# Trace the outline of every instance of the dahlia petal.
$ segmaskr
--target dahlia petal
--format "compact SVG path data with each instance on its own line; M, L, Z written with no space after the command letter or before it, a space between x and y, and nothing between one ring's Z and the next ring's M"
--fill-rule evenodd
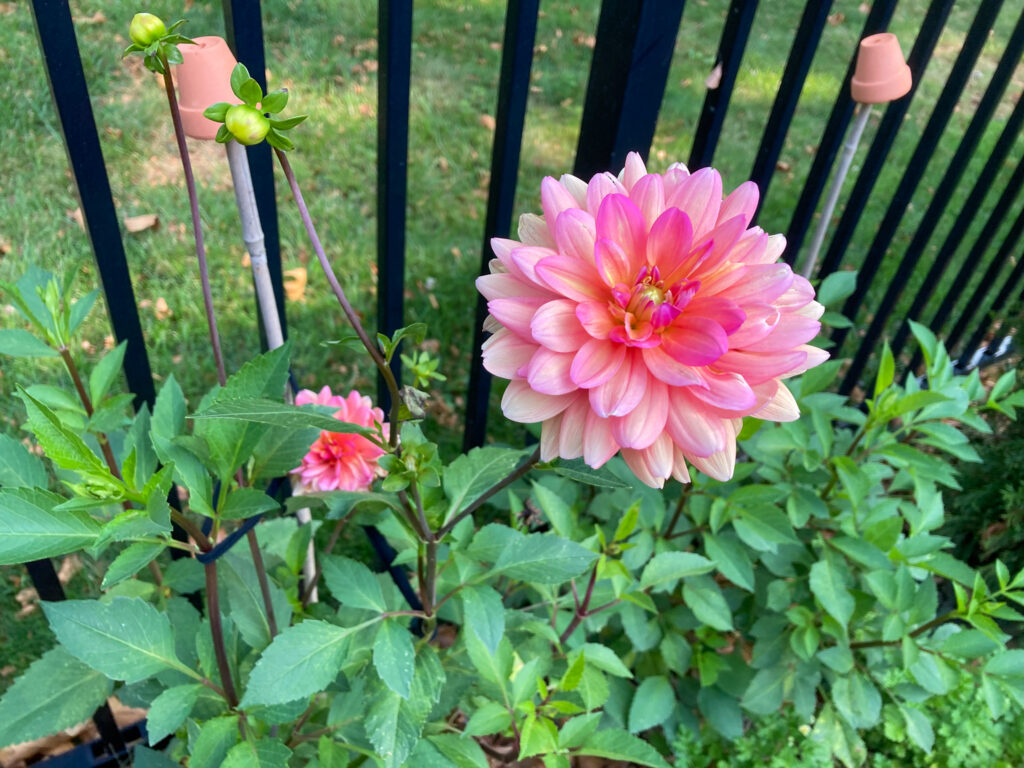
M723 200L717 220L719 224L735 216L742 216L744 220L744 226L751 221L757 209L759 198L758 185L750 180L741 184Z
M767 398L767 402L750 415L759 419L778 422L796 421L800 415L799 408L792 394L783 382L773 380L760 385L754 388L760 400L762 392L766 391L771 386L772 390L771 395Z
M482 327L484 331L492 334L504 328L499 321L489 314L485 318Z
M531 338L531 322L535 313L544 302L544 298L533 298L521 297L519 298L498 298L488 302L488 309L491 315L503 326L526 339Z
M565 255L582 260L593 260L596 235L596 226L593 217L585 211L577 209L570 209L562 213L555 223L555 239L558 245L558 250Z
M780 313L776 307L769 304L754 303L745 305L746 318L741 327L729 336L730 349L742 349L767 337L774 329L779 321Z
M794 311L794 314L798 314L805 317L816 320L820 319L825 310L824 306L815 301L811 301L806 305Z
M638 406L647 391L648 371L641 354L640 350L628 350L620 369L606 382L588 391L590 405L600 417L625 416Z
M751 387L741 375L733 373L720 374L709 370L703 370L702 374L708 386L704 388L695 387L690 390L689 395L713 407L728 411L739 412L748 412L757 406L757 398Z
M829 359L830 355L826 350L810 345L805 344L796 349L806 355L805 359L788 372L780 375L781 378L789 378L819 365Z
M725 448L727 434L722 417L713 413L699 401L690 397L688 390L682 391L677 390L672 393L667 411L666 428L671 438L688 457L707 457Z
M545 462L552 461L560 456L558 448L563 414L559 414L554 417L543 422L541 429L541 437L539 442L540 452L540 461Z
M559 183L570 193L580 208L586 208L586 203L587 183L583 180L571 174L563 174L559 179Z
M631 186L626 184L630 191L630 197L642 214L648 227L654 223L665 209L665 198L664 187L661 175L657 174L648 174L640 178Z
M595 219L597 240L607 239L617 244L626 253L633 268L629 277L632 278L642 265L645 252L647 233L647 224L641 211L628 196L620 194L612 194L603 199Z
M600 467L613 457L620 447L612 435L610 419L603 419L591 410L587 413L584 427L583 450L583 457L586 464L591 467L596 469Z
M738 304L740 303L734 293L737 286L741 286L749 267L743 264L735 263L722 265L714 274L701 277L701 293L702 297L722 296Z
M595 175L588 184L587 199L587 210L596 217L602 202L606 197L615 194L627 194L626 190L617 177L606 171Z
M754 265L747 266L743 282L733 288L729 294L729 298L738 304L742 305L749 302L770 303L786 292L794 282L794 276L788 264L778 264Z
M506 262L511 251L524 245L517 241L506 238L501 238L495 237L490 240L491 249L497 259L502 262Z
M725 372L738 373L752 386L762 383L770 379L794 375L816 364L807 365L808 354L806 346L784 352L768 353L749 352L742 350L731 350L723 355L715 364L716 369Z
M627 284L632 283L638 269L634 267L630 256L614 241L604 238L597 240L594 251L594 259L597 270L606 286L613 287L620 283Z
M631 192L636 183L647 175L647 170L643 160L637 152L628 152L626 158L623 170L620 175L620 180L627 191Z
M551 289L542 288L523 279L511 273L498 273L479 276L476 281L477 290L489 301L496 299L513 299L519 297L544 298L551 298Z
M554 226L559 214L565 210L578 207L576 200L568 190L554 178L549 176L544 178L541 185L541 197L544 219L550 231L554 233Z
M565 353L577 351L590 338L577 318L576 312L577 304L567 299L557 299L544 304L536 311L531 321L531 333L534 340L552 351Z
M800 275L794 274L794 278L792 283L787 290L776 299L774 303L780 308L793 309L798 309L805 306L814 300L815 293L813 288L807 279Z
M686 463L686 456L676 445L673 450L673 460L672 477L682 483L689 483L691 480Z
M506 418L519 423L536 423L552 418L566 409L574 399L572 395L549 395L534 391L525 380L517 380L509 383L502 398L501 407Z
M747 264L756 264L771 263L777 260L777 255L769 259L767 255L768 251L769 237L759 226L745 230L733 247L730 256L730 261Z
M677 208L668 208L654 222L648 235L646 250L647 264L658 266L661 272L667 277L675 273L687 257L691 250L693 228L688 216Z
M583 301L576 305L575 314L585 331L592 337L596 339L607 339L611 330L618 326L608 312L607 302L589 301Z
M593 265L568 256L556 255L544 259L536 265L536 273L552 290L576 301L607 300L607 288Z
M688 214L693 225L695 237L701 237L713 229L717 221L722 199L722 183L718 172L710 168L704 168L697 171L681 182L667 195L666 206L679 208Z
M561 415L558 445L558 455L563 458L571 459L583 456L585 428L588 414L592 412L585 394L581 392L573 402Z
M669 389L664 383L650 376L646 395L634 409L624 416L611 418L612 435L621 446L638 449L648 448L663 431L666 423L669 401Z
M530 213L520 215L517 232L519 239L524 245L532 245L556 248L555 240L543 217Z
M538 246L526 246L513 249L504 263L509 266L510 272L521 275L528 282L543 289L549 288L536 273L536 264L546 258L557 255L557 251L546 247Z
M700 261L694 265L690 275L691 279L700 279L705 275L713 274L722 264L731 259L733 255L732 251L745 231L746 223L741 216L736 216L718 225L698 241L694 248L696 250L706 243L711 243L712 247Z
M627 347L613 342L591 339L584 344L576 354L571 367L570 376L577 386L587 389L598 386L609 380L617 372L625 358Z
M642 450L623 448L622 455L627 465L638 478L647 485L654 488L662 488L666 479L672 474L674 463L673 446L671 440L663 434L649 447Z
M686 314L691 317L698 316L711 320L720 325L726 334L732 334L741 328L747 317L747 312L728 299L717 296L702 297L698 296L689 302L686 306ZM735 345L730 338L730 347Z
M761 352L775 352L790 349L810 341L818 335L821 325L820 321L794 313L782 313L775 327L769 335L755 343L746 345L747 350Z
M684 365L701 366L713 364L728 349L728 338L720 325L712 320L701 317L689 317L684 315L662 333L661 348L670 356Z
M544 394L553 395L561 395L576 391L578 388L569 376L569 372L574 356L570 354L558 353L542 347L534 353L526 370L526 377L531 387L535 390Z
M727 439L725 448L705 458L696 456L690 458L691 463L699 470L719 481L727 481L731 479L735 468L736 450L735 438L737 431L729 426L729 422L725 422L727 434Z
M672 357L659 346L643 349L642 352L645 364L651 374L668 385L681 387L696 386L705 386L697 368L681 363Z
M528 365L534 353L537 349L537 345L518 336L507 329L502 328L482 344L482 355L484 367L493 375L512 380L524 377L518 371Z
M673 163L663 175L663 182L667 202L676 189L691 175L685 164L681 163Z
M784 234L777 234L769 236L765 255L766 263L773 263L780 258L785 249L787 242Z

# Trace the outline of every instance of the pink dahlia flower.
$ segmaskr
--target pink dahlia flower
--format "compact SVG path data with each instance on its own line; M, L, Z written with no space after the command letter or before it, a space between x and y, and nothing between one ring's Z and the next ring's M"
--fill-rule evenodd
M322 431L302 461L301 466L291 471L298 476L296 493L334 490L367 491L377 475L382 474L376 460L386 452L361 435ZM332 394L330 388L325 385L318 394L308 390L301 390L295 397L296 406L312 403L337 407L334 416L339 420L371 428L377 423L384 424L384 415L381 409L373 407L371 399L353 390L345 397Z
M646 484L659 488L669 476L688 482L687 462L716 479L730 479L735 466L735 440L744 415L781 422L799 417L795 400L781 380L822 363L828 353L807 344L819 332L822 309L809 282L778 261L786 240L748 225L757 207L758 187L747 181L723 199L721 178L713 168L690 173L683 164L672 165L665 174L650 174L638 154L630 154L621 175L598 174L588 183L572 176L544 179L541 189L543 217L527 214L519 222L520 241L494 238L491 274L479 278L476 285L488 301L489 315L485 327L495 334L483 345L484 366L493 374L510 380L502 401L503 412L511 420L524 423L542 422L541 459L581 457L595 469L620 452L632 471Z

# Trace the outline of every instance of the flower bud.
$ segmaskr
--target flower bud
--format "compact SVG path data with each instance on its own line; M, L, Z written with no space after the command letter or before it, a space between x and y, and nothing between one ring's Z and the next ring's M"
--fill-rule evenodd
M226 126L236 140L243 145L254 145L260 143L266 136L270 128L270 121L257 109L246 104L234 105L226 111L224 122Z
M130 37L135 44L143 47L147 47L167 34L166 26L160 18L150 13L137 13L130 22L129 33Z

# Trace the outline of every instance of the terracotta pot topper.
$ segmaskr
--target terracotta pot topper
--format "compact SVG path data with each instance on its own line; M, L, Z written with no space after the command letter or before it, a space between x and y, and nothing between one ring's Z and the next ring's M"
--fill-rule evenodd
M869 104L890 102L907 94L912 86L911 72L904 59L897 37L890 33L880 33L865 38L860 43L855 72L851 82L851 94L854 101Z
M210 140L215 138L220 124L203 117L203 110L218 102L238 103L238 99L231 90L230 81L231 74L237 62L225 40L215 36L195 37L195 45L181 45L179 49L185 61L176 69L180 110L185 133L192 138Z

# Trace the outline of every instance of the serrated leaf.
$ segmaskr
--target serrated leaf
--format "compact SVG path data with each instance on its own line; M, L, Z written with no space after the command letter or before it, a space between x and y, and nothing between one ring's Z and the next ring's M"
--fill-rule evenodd
M833 704L846 721L854 728L869 728L876 724L880 718L882 701L879 691L865 675L855 671L847 676L837 678L832 684L831 696Z
M643 571L640 582L641 590L647 588L677 581L681 578L704 574L714 569L715 565L712 561L695 553L674 551L658 554L648 562Z
M220 419L259 423L298 429L308 427L339 433L358 434L371 437L376 434L375 430L335 419L332 414L338 409L327 406L312 404L296 406L259 398L242 398L214 403L189 417L196 420Z
M101 584L101 589L105 590L132 576L154 559L166 548L164 544L148 542L137 542L124 549L110 564Z
M812 565L810 573L810 589L826 611L845 628L848 624L855 608L855 601L839 571L827 560L821 560Z
M89 378L90 397L94 407L98 407L102 400L106 395L121 369L127 345L127 341L123 341L102 357L94 368Z
M396 621L387 620L382 622L376 636L373 648L373 662L379 676L388 687L404 699L409 699L414 671L414 662L415 656L410 632Z
M505 611L500 594L490 587L485 585L465 587L460 594L463 606L465 628L476 634L492 656L496 651L505 631Z
M108 677L130 683L136 682L169 669L188 670L176 656L169 618L150 604L139 598L116 597L108 603L91 600L72 600L42 604L51 628L61 643L72 655Z
M45 489L48 484L48 477L44 464L40 458L30 453L24 445L14 438L0 433L0 487L15 488L24 487Z
M58 645L35 661L11 686L0 699L0 747L37 739L81 723L90 718L95 709L107 699L112 687L110 681L101 673L80 662Z
M230 615L246 643L255 650L263 650L271 641L270 624L257 573L250 557L237 551L230 553L220 561L223 584L226 588ZM268 584L277 627L288 627L293 609L285 592L271 579Z
M0 329L0 354L18 358L25 357L58 357L60 353L29 332L21 329Z
M510 727L511 717L506 706L489 700L472 713L464 729L464 733L471 736L477 736L501 733Z
M346 557L330 555L322 558L322 565L325 582L337 600L348 606L382 612L387 608L381 588L376 576L368 567L361 563Z
M787 668L781 664L761 669L753 678L748 685L740 704L746 709L756 714L767 715L777 712L783 701L786 680L788 673Z
M150 706L147 716L146 725L149 738L149 744L153 745L175 732L184 723L204 686L197 684L189 684L172 687L164 691L154 699Z
M916 745L927 753L931 753L934 743L934 732L930 721L924 713L917 709L901 703L900 710L906 722L907 733Z
M606 646L596 643L584 643L569 654L570 664L581 654L585 656L587 664L615 676L625 678L630 678L634 676L615 652Z
M468 453L460 456L443 470L443 482L445 494L450 501L444 520L447 521L466 508L492 487L510 474L518 465L529 449L513 449L488 446L473 449Z
M16 393L24 402L28 416L27 426L32 432L50 460L62 468L76 471L88 476L109 479L110 483L117 484L104 463L84 442L79 436L63 425L60 419L48 408L23 390Z
M754 588L754 575L753 566L746 551L740 543L729 536L722 535L704 534L704 540L705 550L720 572L733 583L742 588L752 592Z
M323 690L337 677L345 651L346 639L364 624L351 628L344 628L316 620L307 620L285 630L275 638L256 663L241 703L241 707L280 704L317 693Z
M227 520L241 520L281 508L277 501L259 489L245 487L236 489L230 493L220 514L221 518Z
M676 705L676 701L673 689L667 678L663 676L652 676L643 680L634 694L629 714L629 732L637 733L659 725L671 715Z
M220 768L288 768L288 762L293 752L281 742L275 739L262 738L255 741L244 741L236 745L229 750Z
M460 735L448 733L435 735L428 737L431 743L441 752L443 756L449 759L456 768L489 768L489 763L485 754L477 742L471 739L464 738Z
M721 631L731 631L733 628L731 612L718 585L712 579L705 577L695 577L686 579L683 589L683 595L684 601L699 621Z
M191 755L189 759L189 768L220 768L228 752L239 741L238 715L231 715L214 718L203 723L198 736L191 745Z
M582 459L567 460L559 459L557 463L552 466L553 471L557 474L573 481L595 487L611 489L627 488L630 486L621 480L605 468L594 469L585 464Z
M65 499L50 492L31 488L2 488L0 492L0 565L16 564L65 554L85 548L96 542L101 530L100 524L83 511L58 512L53 509Z
M518 538L514 538L498 557L492 573L523 581L546 584L562 583L581 574L597 559L598 555L575 542L548 534L531 534Z
M574 754L587 755L634 763L651 768L669 768L668 764L654 748L645 741L624 731L610 729L598 731L590 736Z

